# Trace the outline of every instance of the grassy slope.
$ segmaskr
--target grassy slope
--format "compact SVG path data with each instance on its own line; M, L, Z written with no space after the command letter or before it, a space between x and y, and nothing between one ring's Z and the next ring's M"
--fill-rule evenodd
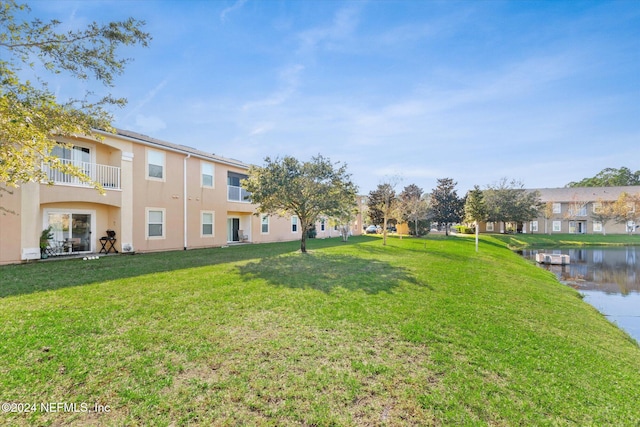
M98 261L75 260L0 267L0 402L97 402L112 407L107 414L64 413L0 414L0 424L60 423L121 425L246 424L288 425L295 424L339 425L362 424L633 425L640 420L640 351L636 343L580 299L576 291L557 283L551 274L519 258L493 237L484 237L477 256L471 238L390 239L386 248L377 237L360 237L342 245L334 239L310 241L311 255L299 255L296 242L170 253L102 258Z

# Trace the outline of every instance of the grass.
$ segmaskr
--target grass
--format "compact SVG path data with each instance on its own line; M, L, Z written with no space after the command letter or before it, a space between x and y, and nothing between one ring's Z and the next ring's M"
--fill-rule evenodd
M608 235L594 234L496 234L494 237L506 243L511 249L521 249L531 247L594 246L627 246L640 245L640 234L626 235L616 235L612 234Z
M36 403L36 412L0 414L0 424L18 425L472 425L634 425L640 421L640 350L635 342L579 298L577 291L559 284L551 274L516 256L497 237L483 236L479 254L475 253L473 239L434 236L427 239L390 238L384 247L379 237L361 236L344 244L335 239L310 241L308 255L299 254L297 242L103 258L95 261L70 260L0 267L0 402ZM45 412L39 405L44 402L77 403L78 411ZM84 412L82 403L93 409L95 403L109 407L109 412Z

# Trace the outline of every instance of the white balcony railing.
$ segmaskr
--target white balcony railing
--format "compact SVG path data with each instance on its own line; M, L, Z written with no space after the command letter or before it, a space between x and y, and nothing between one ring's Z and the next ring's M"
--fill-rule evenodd
M120 183L121 172L119 167L105 165L85 162L76 162L64 159L59 160L66 164L71 164L77 167L94 181L102 184L104 189L121 189L121 181ZM90 184L82 181L77 177L64 173L56 169L51 168L49 164L43 164L43 169L51 181L58 185L67 185L91 187Z
M251 198L250 200L251 193L245 190L244 188L237 186L228 185L228 201L234 201L238 202L251 203Z

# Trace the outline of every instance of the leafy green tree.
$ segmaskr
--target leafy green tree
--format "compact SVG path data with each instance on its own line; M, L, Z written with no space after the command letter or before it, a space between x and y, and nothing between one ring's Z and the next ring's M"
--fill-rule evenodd
M458 222L462 219L464 207L464 200L458 197L456 187L457 183L450 178L437 179L438 184L431 194L431 202L430 213L431 219L445 226L445 233L448 237L448 231L449 225Z
M585 178L576 182L570 182L566 187L602 187L625 186L629 186L640 185L640 170L634 172L625 166L618 169L614 168L605 168L593 177L589 178Z
M383 245L386 245L387 235L387 228L389 221L396 219L391 217L396 210L397 197L393 184L389 182L385 183L379 184L376 189L369 193L368 204L370 219L379 221L378 223L374 222L375 225L382 225L383 235Z
M264 166L250 166L248 178L242 181L241 185L251 193L251 200L258 205L257 212L284 216L298 216L301 228L301 252L306 253L307 232L321 216L333 218L340 218L355 207L357 188L352 182L345 165L334 164L325 157L318 155L306 163L289 156L273 159L266 157Z
M0 182L7 192L9 187L16 187L25 182L50 182L46 169L53 169L79 178L86 182L92 182L79 167L61 162L51 154L56 144L55 138L80 134L101 138L93 129L110 130L111 115L107 112L106 107L125 105L126 100L108 95L95 99L92 93L88 92L80 99L72 99L60 102L48 87L42 74L49 72L56 74L64 73L81 80L96 80L108 87L113 86L114 78L122 73L129 59L118 58L117 52L120 47L139 44L146 47L151 38L149 34L142 31L145 22L130 18L124 21L103 24L91 23L84 29L67 31L60 29L61 22L56 20L45 22L35 18L29 22L18 17L31 11L26 4L19 4L14 0L0 1ZM36 83L22 78L27 68L37 75ZM92 183L100 190L100 183Z
M475 249L478 253L479 229L479 222L485 221L488 215L486 206L484 200L483 193L479 186L475 185L473 190L470 190L467 195L464 207L465 217L465 221L472 222L475 224Z
M522 223L530 221L536 218L542 208L538 191L528 191L524 189L524 185L520 182L515 180L509 181L504 177L498 183L488 187L484 192L484 199L486 204L488 216L487 221L507 223L507 222Z

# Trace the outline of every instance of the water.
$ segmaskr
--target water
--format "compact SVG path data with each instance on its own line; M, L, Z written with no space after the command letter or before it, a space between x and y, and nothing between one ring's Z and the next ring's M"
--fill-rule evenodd
M596 308L610 320L615 323L640 343L640 247L629 246L622 247L574 248L552 249L522 250L522 256L534 260L537 253L568 254L570 258L570 265L565 266L555 265L540 265L556 274L561 282L573 287L584 295L584 300Z

